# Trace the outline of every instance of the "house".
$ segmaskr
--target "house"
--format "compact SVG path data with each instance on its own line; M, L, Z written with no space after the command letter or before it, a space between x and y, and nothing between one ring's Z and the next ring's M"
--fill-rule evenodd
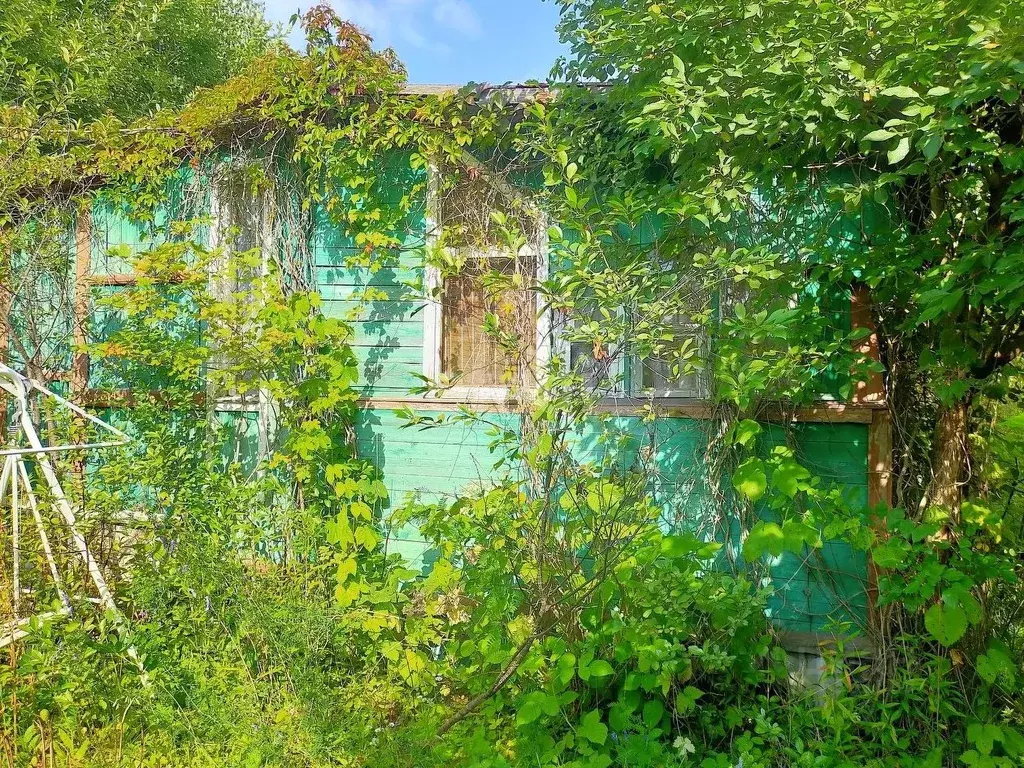
M488 180L469 174L465 186L451 185L448 208L436 195L443 170L412 167L404 156L392 160L396 201L416 186L426 189L416 216L407 217L402 245L382 267L360 265L363 251L324 210L314 210L304 236L315 289L322 295L324 313L352 322L360 372L360 412L354 429L358 452L381 469L393 509L410 496L432 502L485 483L493 472L492 438L483 424L453 420L428 430L407 429L408 413L435 417L467 408L487 413L491 422L516 429L517 407L510 396L525 383L510 381L499 344L482 330L489 308L482 270L474 268L473 258L494 267L533 271L541 278L551 270L542 227L514 254L466 245L470 266L448 282L423 256L437 244L437 230L474 214L487 221ZM709 536L715 532L713 492L701 470L715 413L700 377L690 372L680 375L657 361L625 361L615 372L616 385L594 408L599 418L581 426L575 450L585 457L629 463L643 450L651 470L650 490L663 509L666 524L685 526ZM877 381L864 386L852 402L829 401L777 416L766 432L767 443L784 441L783 426L792 426L800 462L824 479L834 481L855 508L887 501L889 426ZM811 650L841 622L866 627L872 606L873 575L863 553L834 540L802 557L786 554L773 563L773 619L788 635L791 648ZM147 249L152 236L101 199L79 222L76 238L76 312L84 319L95 296L133 284L130 258ZM525 367L536 375L556 353L578 366L591 365L597 356L559 336L559 321L531 291L508 300L536 341L525 357ZM223 244L228 230L235 229L233 247L275 248L263 205L250 199L227 201L226 187L199 196L213 220L209 244ZM271 418L265 398L217 397L219 417L238 424L235 457L256 454L265 446ZM80 351L72 364L72 381L98 405L110 384ZM421 564L426 549L414 526L390 531L386 546ZM868 325L864 296L855 293L846 316L852 325ZM502 88L512 103L535 97L537 87ZM680 341L699 331L683 316L676 321ZM444 391L423 393L424 380L449 379ZM411 95L445 91L446 85L410 89ZM659 414L653 422L641 416L646 408ZM87 340L83 322L77 331L79 344Z

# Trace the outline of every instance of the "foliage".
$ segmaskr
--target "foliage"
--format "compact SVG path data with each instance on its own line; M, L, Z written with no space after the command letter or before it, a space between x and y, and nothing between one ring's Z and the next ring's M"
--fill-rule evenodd
M0 753L10 766L42 764L606 766L1010 766L1021 762L1020 492L1017 357L1021 317L1018 255L1020 22L1012 4L904 0L883 8L866 0L734 2L563 0L561 30L573 53L555 69L568 84L523 105L404 94L402 65L324 7L307 14L307 54L276 48L186 105L130 124L113 117L62 128L65 152L19 108L11 112L0 225L25 282L66 273L66 231L95 192L149 237L131 264L142 279L102 301L114 331L93 345L105 386L154 393L110 410L138 439L84 482L99 530L122 527L126 507L142 521L107 556L132 619L130 633L85 609L68 622L40 627L0 673ZM307 236L326 220L344 239L345 265L386 268L411 249L448 279L467 269L466 246L521 253L543 242L553 269L539 278L529 257L486 275L486 331L507 355L508 411L401 412L409 429L486 428L495 462L488 481L448 502L388 499L378 471L354 451L357 368L350 322L326 313ZM896 508L869 508L818 470L792 423L799 408L851 397L880 372L897 430ZM837 604L828 647L791 654L773 623L781 563L807 569L840 545L865 555L878 579L870 615ZM654 363L701 396L690 452L664 436L669 414L638 371ZM562 338L544 371L530 366L536 320L502 309L516 291L540 299ZM482 221L460 208L423 242L410 242L429 191L449 205L488 189ZM431 567L416 571L384 546L391 529L411 522L430 542ZM848 326L845 309L866 284L883 351L878 361L862 346L871 330ZM254 451L245 418L212 416L224 398L251 404L263 423ZM28 335L21 362L44 373L49 339ZM682 477L700 490L701 510L671 503ZM455 168L449 188L427 190L426 167ZM423 382L416 395L446 395L458 376ZM443 287L411 286L417 300L441 300ZM623 420L602 406L620 397L635 413Z
M40 3L13 0L0 11L0 97L7 111L5 122L20 109L42 121L51 118L67 123L98 118L109 112L128 120L162 107L179 107L198 88L212 86L235 74L251 59L264 52L268 43L268 29L259 7L245 0L112 3L104 2L79 5L58 0Z
M630 74L608 93L609 124L600 143L591 142L596 115L572 127L573 150L624 189L637 169L657 168L657 181L649 188L659 209L705 224L710 242L720 241L719 227L756 216L770 240L761 247L814 266L810 279L848 285L854 278L872 287L875 312L895 376L907 377L907 392L924 376L920 389L952 412L995 383L1020 346L1019 257L1019 99L1021 76L1019 15L1014 4L913 0L884 9L872 2L823 3L779 1L761 3L564 3L563 30L575 47L561 70L568 78L604 80L620 72ZM949 455L951 477L938 472L930 489L918 488L903 501L915 505L925 493L937 504L955 507L964 457ZM842 210L859 214L857 225L835 215ZM957 452L939 433L939 450Z

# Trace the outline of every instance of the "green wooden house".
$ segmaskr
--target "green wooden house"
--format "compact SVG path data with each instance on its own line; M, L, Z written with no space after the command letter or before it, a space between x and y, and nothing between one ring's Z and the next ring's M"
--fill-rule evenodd
M509 383L491 339L481 330L486 304L478 270L468 269L436 299L431 292L441 279L437 270L425 266L424 255L445 215L444 205L430 197L435 186L428 178L427 193L403 232L404 246L383 269L355 266L360 249L324 211L315 211L304 235L326 314L353 321L360 374L361 411L355 428L358 451L382 470L392 508L411 497L426 501L439 500L488 482L495 459L484 427L454 422L429 430L404 429L398 410L437 416L468 405L515 426L515 409L509 401ZM601 422L581 426L576 451L599 460L614 450L628 463L630 451L648 450L657 469L651 478L651 492L664 510L665 523L702 531L712 508L709 490L698 469L705 453L712 412L699 376L673 377L670 369L653 362L624 366L619 386L598 404ZM880 387L869 382L851 402L827 401L785 417L797 437L799 461L823 478L837 483L854 506L886 501L889 430ZM841 622L860 628L868 626L872 605L872 575L863 555L842 542L829 542L804 558L786 554L773 564L772 616L795 650L811 650ZM133 283L131 258L152 245L152 234L100 200L78 226L79 288L93 298ZM223 191L204 196L214 222L209 234L212 245L231 226L246 247L272 248L258 205L226 204ZM266 401L223 397L215 404L220 418L237 424L238 455L259 453L269 427ZM558 321L538 303L520 308L534 325L536 342L528 364L541 370L555 349L573 359L587 357L560 338ZM479 259L526 261L542 275L550 269L542 233L518 254L479 253ZM387 546L420 565L429 554L413 526L392 531ZM408 193L407 185L438 170L415 170L397 159L393 194L397 200ZM94 391L118 387L98 368L78 359L73 366ZM439 396L413 393L423 380L458 374L457 383ZM856 294L843 316L855 325L867 322ZM660 414L653 429L637 415L648 405ZM767 441L783 441L781 423L767 428ZM103 334L104 318L93 317L93 334ZM471 205L482 200L469 189L461 204ZM513 101L531 98L531 88L513 92ZM636 440L607 440L609 430ZM679 338L689 333L685 318L679 319Z

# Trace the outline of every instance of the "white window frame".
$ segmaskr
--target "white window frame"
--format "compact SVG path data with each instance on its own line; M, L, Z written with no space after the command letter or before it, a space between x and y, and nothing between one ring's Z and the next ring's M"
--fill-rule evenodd
M262 461L269 457L271 443L277 428L276 405L267 388L261 387L257 390L255 399L250 395L221 395L208 380L206 387L208 418L213 425L217 412L244 413L255 413L257 418L257 461ZM264 190L261 194L260 232L256 236L261 249L262 261L260 267L261 278L269 275L269 256L277 246L276 235L271 216L274 193L270 190ZM215 177L210 186L210 216L209 245L212 250L225 246L224 234L231 225L222 202L222 180ZM210 292L219 299L225 298L226 291L224 281L230 255L226 253L210 265L207 279Z
M443 326L443 305L439 298L443 282L440 269L434 265L426 264L424 277L425 303L423 314L423 377L436 384L444 373L442 361ZM549 365L551 354L551 315L539 291L536 296L536 330L534 363L538 378L542 377ZM506 402L513 391L511 386L456 385L443 390L438 399L465 402ZM438 203L439 199L439 170L432 162L428 167L426 226L426 245L428 253L437 248L439 239ZM519 250L518 256L523 259L533 259L536 264L536 280L540 282L547 279L549 273L548 242L546 221L542 214L539 222L540 234L537 245L526 245ZM509 252L496 249L462 248L448 251L468 259L511 259Z
M634 357L619 353L609 367L609 378L621 382L615 387L609 389L605 396L606 398L629 397L633 396L630 372L635 369L635 362ZM566 369L571 371L572 363L572 342L568 337L568 327L576 325L576 321L563 315L560 319L560 323L551 331L554 337L553 348L565 363ZM624 310L620 306L617 311L620 315L624 315Z
M708 400L709 394L706 381L702 381L702 391L697 394L687 390L670 388L662 389L644 388L643 383L643 360L637 355L624 354L617 357L610 370L610 377L621 379L621 386L611 390L606 394L606 400L621 397L636 399L671 399L697 401ZM554 332L556 337L555 348L568 367L571 363L571 344L566 331L570 321L566 319ZM700 355L706 353L706 346L709 342L707 334L702 333L703 338L697 340L701 347ZM627 310L620 306L617 311L624 315ZM699 323L692 323L697 330L702 327Z
M643 360L638 356L631 356L628 385L631 396L637 398L670 399L682 399L694 401L700 401L709 399L709 394L706 381L700 380L700 387L701 391L696 394L688 390L675 388L644 388L643 383ZM699 323L691 323L692 327L699 332L696 342L698 346L697 355L706 355L707 335ZM703 378L703 371L697 374Z

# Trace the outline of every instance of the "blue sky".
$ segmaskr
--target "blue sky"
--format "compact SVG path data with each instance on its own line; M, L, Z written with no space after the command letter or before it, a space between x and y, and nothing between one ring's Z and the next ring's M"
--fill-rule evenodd
M507 82L546 78L552 64L563 51L555 31L558 15L557 4L549 0L333 0L332 5L340 16L358 24L374 38L376 47L394 47L408 69L410 82L425 83ZM312 4L311 0L265 0L267 17L272 21L285 23L297 9L305 10ZM293 33L291 40L298 48L301 44L301 34Z

